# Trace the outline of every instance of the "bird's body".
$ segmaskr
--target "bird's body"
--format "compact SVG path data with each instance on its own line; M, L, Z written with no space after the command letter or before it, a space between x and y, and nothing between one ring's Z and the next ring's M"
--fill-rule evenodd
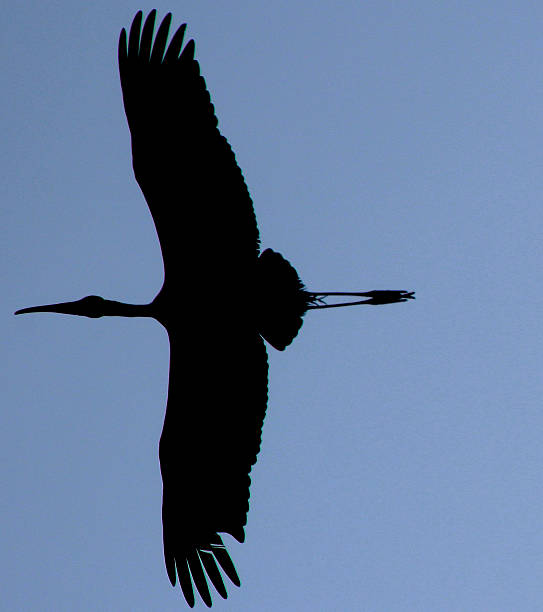
M170 371L168 400L159 450L163 487L163 529L166 570L173 585L178 577L188 604L194 605L193 582L208 607L211 602L206 576L223 598L227 596L218 566L238 586L240 580L218 533L228 533L242 543L249 504L250 473L260 449L262 428L267 405L268 365L264 339L278 350L284 350L298 333L307 309L336 307L343 304L325 304L322 299L331 295L350 295L366 298L352 303L374 305L406 301L414 295L405 291L377 291L340 294L307 292L293 267L279 254L269 249L260 253L260 242L252 201L230 146L220 132L204 79L200 75L192 40L181 50L185 26L181 26L167 43L171 14L165 17L154 36L155 11L151 11L142 27L142 12L137 13L128 36L123 28L119 43L119 65L124 104L131 134L134 172L155 222L164 260L165 280L160 292L149 305L132 305L92 296L73 302L26 308L16 313L55 312L88 316L143 316L156 318L167 330L170 343Z

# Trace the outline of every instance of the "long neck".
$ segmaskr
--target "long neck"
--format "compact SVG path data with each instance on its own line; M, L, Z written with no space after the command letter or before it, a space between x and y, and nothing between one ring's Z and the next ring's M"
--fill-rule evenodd
M135 317L152 317L154 316L152 304L129 304L112 300L104 300L103 307L103 312L101 316L112 316Z

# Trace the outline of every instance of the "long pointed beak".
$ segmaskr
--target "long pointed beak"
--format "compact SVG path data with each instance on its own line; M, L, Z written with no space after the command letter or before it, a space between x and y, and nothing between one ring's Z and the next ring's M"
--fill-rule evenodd
M14 313L15 315L39 312L50 312L66 314L81 314L80 309L80 300L73 302L67 302L54 304L29 307L18 310Z

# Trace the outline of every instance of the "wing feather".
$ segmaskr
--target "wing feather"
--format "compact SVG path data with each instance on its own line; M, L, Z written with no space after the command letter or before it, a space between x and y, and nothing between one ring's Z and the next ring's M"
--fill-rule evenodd
M205 576L198 553L198 549L194 548L187 551L187 559L190 572L198 591L204 602L208 607L211 607L212 603L211 597Z
M230 557L220 537L217 533L216 536L210 540L211 548L212 551L221 568L234 584L239 587L241 583Z
M215 560L212 552L205 549L199 549L199 553L200 559L204 567L205 571L215 588L225 600L227 597L227 593Z

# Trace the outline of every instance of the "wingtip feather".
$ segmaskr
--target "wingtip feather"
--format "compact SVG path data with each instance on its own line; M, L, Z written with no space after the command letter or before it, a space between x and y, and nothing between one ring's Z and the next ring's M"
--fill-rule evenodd
M118 49L118 60L120 65L126 61L127 57L127 33L125 28L122 28L119 38Z
M172 18L172 14L168 13L162 21L157 31L152 49L150 60L151 64L159 64L163 61L167 40Z
M241 584L240 580L234 565L229 555L224 546L220 547L216 547L212 547L212 551L217 561L222 569L231 581L235 586L239 587Z
M186 45L181 54L180 59L180 60L189 61L194 59L195 47L195 43L193 39L191 39Z
M139 55L146 60L148 60L151 54L151 50L153 37L154 28L156 16L156 9L152 9L148 15L145 20L141 34L140 42L139 47Z
M190 573L187 564L187 560L183 559L180 562L176 563L177 567L177 572L179 579L179 583L184 596L187 603L191 608L194 607L195 600Z
M211 608L212 602L204 572L196 548L187 554L187 560L191 576L198 591L202 599L207 606Z
M199 550L199 557L210 580L217 591L223 599L227 599L227 592L225 587L214 557L211 551L207 550Z
M164 58L164 62L168 62L175 61L178 59L181 49L186 29L186 24L182 24L176 31L172 37Z
M141 30L142 18L143 14L141 10L136 13L136 14L132 22L129 33L128 40L128 55L133 57L137 57L139 52L140 34Z

